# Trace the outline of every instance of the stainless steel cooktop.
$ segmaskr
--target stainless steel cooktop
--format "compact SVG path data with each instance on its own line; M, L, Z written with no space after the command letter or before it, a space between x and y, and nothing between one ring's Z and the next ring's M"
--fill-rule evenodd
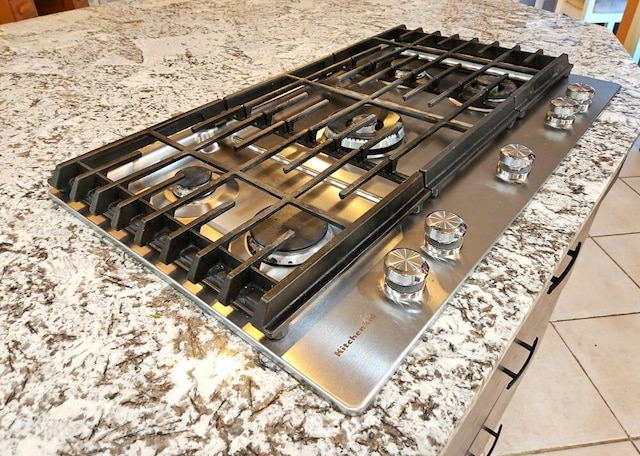
M573 75L566 55L551 58L540 51L532 52L417 30L400 26L309 64L58 165L50 181L52 198L183 292L205 312L221 320L252 345L349 415L363 412L453 294L620 88L611 83Z

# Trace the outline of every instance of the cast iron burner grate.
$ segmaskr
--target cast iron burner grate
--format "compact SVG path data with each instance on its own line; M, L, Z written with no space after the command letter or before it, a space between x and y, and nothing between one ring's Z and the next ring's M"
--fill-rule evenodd
M323 58L58 165L50 181L55 197L162 271L174 265L173 281L200 289L197 297L211 306L221 305L242 313L248 323L270 339L285 337L291 320L301 313L309 299L426 199L434 195L493 138L525 114L551 86L571 72L566 55L554 57L522 51L519 46L504 48L496 42L489 44L399 26ZM233 246L286 207L314 218L335 233L320 249L284 274L266 273L263 264L280 245L293 243L297 232L288 230L271 235L273 243L248 250ZM222 192L228 196L217 199L203 210L182 211ZM507 85L511 90L497 103L491 103L491 95ZM432 152L422 147L432 140L443 147ZM491 107L483 114L466 108L479 105ZM157 195L169 192L172 197L157 205ZM241 205L251 203L251 216ZM461 100L455 104L444 101L450 98Z

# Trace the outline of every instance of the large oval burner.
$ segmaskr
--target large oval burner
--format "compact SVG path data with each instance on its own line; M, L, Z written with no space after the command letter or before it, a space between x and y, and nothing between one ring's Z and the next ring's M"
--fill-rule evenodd
M267 257L264 261L269 264L285 266L295 266L304 262L327 243L334 235L328 223L293 206L288 205L266 219L249 231L247 238L247 246L252 254L273 243L280 236L291 229L296 234L283 243L277 250Z
M405 136L405 132L402 119L397 113L380 108L367 105L355 111L349 116L345 116L338 120L328 124L324 134L327 139L332 139L341 132L347 129L356 123L363 121L367 116L374 115L376 121L351 133L340 141L340 145L342 149L350 151L358 148L377 136L381 130L388 129L389 133L383 139L370 149L367 158L372 159L381 158L389 153L400 145Z

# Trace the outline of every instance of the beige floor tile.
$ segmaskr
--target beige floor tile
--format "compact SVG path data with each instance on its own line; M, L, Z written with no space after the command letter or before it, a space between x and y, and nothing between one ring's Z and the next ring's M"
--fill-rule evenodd
M637 439L633 441L635 446L636 446L636 450L637 448L639 455L640 453L640 439Z
M638 193L640 194L640 177L629 177L622 179L623 181Z
M631 442L627 441L603 444L599 444L583 447L562 450L539 453L534 453L538 456L601 456L605 455L610 456L638 456L638 453ZM527 456L533 453L518 453L518 456Z
M640 289L607 255L592 239L586 239L566 285L563 290L551 319L553 321L640 312Z
M608 236L594 239L604 251L640 286L640 233L615 236ZM640 213L636 216L640 219Z
M627 315L568 321L554 323L556 328L591 380L626 431L632 436L640 436L640 314ZM571 382L570 377L566 380Z
M605 197L596 215L590 230L590 235L594 236L640 232L640 195L622 181L618 179L613 185L610 191Z
M624 162L620 172L619 177L627 177L640 176L640 152L636 149L630 151L627 157Z
M549 326L537 355L531 363L502 419L503 430L494 454L499 455L564 447L624 438L626 435L604 402L553 328Z

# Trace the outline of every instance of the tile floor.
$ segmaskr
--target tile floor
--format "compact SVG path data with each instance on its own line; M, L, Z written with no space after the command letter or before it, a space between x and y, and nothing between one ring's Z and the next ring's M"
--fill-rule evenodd
M640 456L640 153L636 142L609 194L604 198L573 271L561 295L538 353L532 362L502 419L503 430L493 456L519 455L570 456Z

